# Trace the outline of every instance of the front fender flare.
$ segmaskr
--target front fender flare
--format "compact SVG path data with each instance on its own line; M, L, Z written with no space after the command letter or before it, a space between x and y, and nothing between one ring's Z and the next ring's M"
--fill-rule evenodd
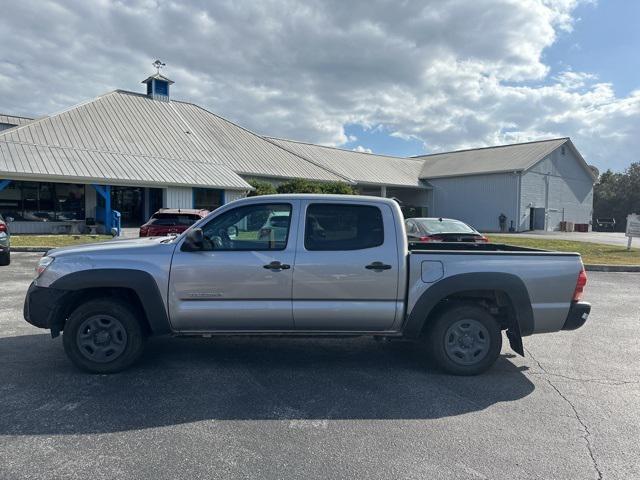
M137 294L146 316L152 332L157 335L170 333L171 329L166 309L157 283L151 274L141 270L129 269L91 269L71 273L56 280L49 287L67 291L77 291L92 288L126 288L132 290Z

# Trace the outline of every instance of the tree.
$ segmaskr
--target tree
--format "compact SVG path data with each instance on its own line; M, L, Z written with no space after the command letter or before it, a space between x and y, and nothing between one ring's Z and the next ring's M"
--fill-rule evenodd
M616 221L616 230L620 231L624 231L626 224L626 218L629 213L640 213L640 161L632 164L622 173L614 172L608 170L601 174L598 182L594 187L594 219L601 218L608 218L613 217Z

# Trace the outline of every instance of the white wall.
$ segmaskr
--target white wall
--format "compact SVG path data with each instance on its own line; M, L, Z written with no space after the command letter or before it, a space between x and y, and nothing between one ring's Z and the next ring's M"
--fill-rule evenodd
M224 195L224 203L228 203L232 201L240 199L246 197L247 193L248 192L236 190L225 190Z
M588 223L592 220L593 202L593 180L567 145L564 156L560 147L544 159L522 175L520 225L520 230L528 230L530 225L530 207L537 207L542 208L548 205L547 216L547 230L558 230L562 220L578 223ZM548 187L548 200L546 200L547 194Z
M513 173L503 173L500 174L475 175L434 179L428 179L429 184L433 185L431 205L429 211L430 216L454 218L469 224L480 231L490 232L499 230L499 217L502 212L507 216L507 229L513 219L516 227L518 216L518 175Z
M163 207L168 208L193 208L193 192L191 187L168 187L163 190Z

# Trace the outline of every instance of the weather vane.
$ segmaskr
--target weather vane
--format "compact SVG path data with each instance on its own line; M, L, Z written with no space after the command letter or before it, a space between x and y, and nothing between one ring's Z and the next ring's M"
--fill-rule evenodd
M157 69L157 74L159 74L161 68L165 67L167 65L159 60L155 60L152 65Z

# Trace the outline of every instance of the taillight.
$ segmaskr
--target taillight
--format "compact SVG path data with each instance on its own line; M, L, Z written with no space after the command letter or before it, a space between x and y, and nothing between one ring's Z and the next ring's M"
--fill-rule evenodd
M587 276L585 271L583 267L579 274L573 296L573 301L577 302L581 300L583 296L584 290L585 285L586 287L587 280Z
M140 226L139 235L142 236L146 236L148 233L149 229L150 228L146 226L142 226L141 228Z
M485 236L483 236L476 238L477 243L478 242L482 242L487 243L489 242L489 238Z
M2 223L0 223L0 232L7 232L8 230L6 224Z
M430 237L428 236L423 236L419 238L419 241L424 242L428 242L430 241Z

